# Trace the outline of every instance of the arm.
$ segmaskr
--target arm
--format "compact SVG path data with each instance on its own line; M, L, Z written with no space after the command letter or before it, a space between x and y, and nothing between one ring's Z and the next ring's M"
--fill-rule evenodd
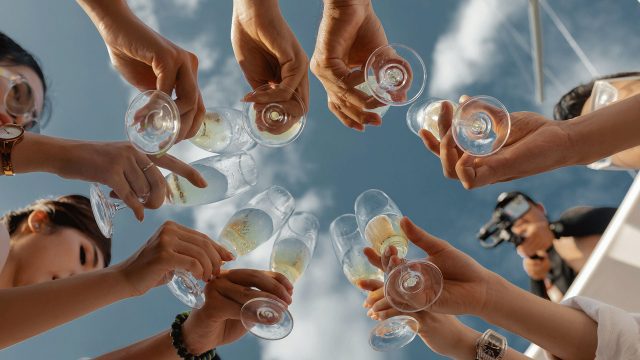
M401 221L401 226L408 239L429 254L427 259L441 270L443 277L443 286L441 294L431 306L430 311L446 314L469 314L478 316L493 324L520 335L539 345L556 356L566 359L594 359L597 342L597 324L583 312L542 299L511 284L503 278L483 267L474 260L445 241L434 237L412 223L407 217ZM373 249L368 248L364 251L370 262L386 269L382 264L388 264L392 261L396 264L399 260L397 256L389 255L381 261Z
M161 157L148 156L138 151L127 142L96 142L69 140L29 133L25 133L23 140L12 149L11 159L16 173L49 172L65 178L96 182L109 186L134 212L139 220L144 218L143 207L157 208L163 204L166 192L166 181L157 166L165 168L185 178L198 187L205 187L206 183L200 174L190 166L167 154ZM137 199L146 198L144 205ZM143 171L151 163L157 164Z
M113 269L104 269L60 280L52 281L40 284L0 290L0 320L5 328L12 331L4 331L0 339L0 348L4 348L87 314L100 308L133 295L130 287L126 283L119 272Z
M110 268L94 271L63 279L26 286L0 290L0 320L5 328L12 330L3 332L0 336L0 349L9 346L110 304L129 297L142 295L152 288L165 283L171 276L173 269L185 269L200 279L208 279L213 275L218 273L222 260L228 261L232 260L231 254L204 235L171 222L165 222L143 247L125 261Z
M264 297L277 300L288 305L291 301L292 285L283 275L273 272L244 269L223 271L219 276L208 283L205 289L206 295L206 301L202 309L194 309L182 327L184 343L191 354L200 354L209 350L235 341L244 335L247 331L239 319L242 305L253 298ZM171 337L168 329L154 336L97 358L102 360L145 359L168 360L179 359L173 346Z
M198 61L196 56L172 43L150 28L134 15L124 0L76 0L91 19L105 42L113 65L129 83L142 91L156 89L171 95L174 89L177 97L175 101L181 115L181 125L178 140L193 137L201 126L205 110L197 79Z
M425 130L421 130L420 135L426 147L442 160L444 173L447 177L460 180L464 187L468 189L529 176L562 167L581 164L585 165L640 144L640 139L637 135L640 131L640 124L637 120L637 113L640 108L640 95L636 95L594 112L583 115L567 121L553 121L533 112L519 112L511 113L511 131L504 147L491 156L477 157L462 153L455 143L451 129L453 110L449 102L444 103L438 122L442 135L442 141L438 141L432 134Z
M640 169L640 147L636 146L636 147L619 152L612 156L612 165L622 168L631 169Z

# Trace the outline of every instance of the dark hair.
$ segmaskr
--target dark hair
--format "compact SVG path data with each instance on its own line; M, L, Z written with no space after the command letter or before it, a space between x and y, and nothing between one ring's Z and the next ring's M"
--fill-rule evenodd
M553 115L555 120L568 120L580 115L586 100L590 97L595 81L599 80L616 78L640 75L640 72L622 72L620 73L612 74L596 78L589 83L580 85L574 88L562 96L558 102L554 107Z
M38 210L46 212L54 231L56 227L62 227L71 228L79 231L90 238L102 254L104 259L105 267L109 265L111 258L111 239L103 236L94 218L91 206L90 201L87 197L80 195L68 195L53 199L42 199L38 200L24 208L4 214L0 220L6 227L10 235L12 235L17 232L21 224L26 221L32 212Z
M566 236L581 237L593 235L602 235L618 209L617 208L607 207L600 207L596 208L583 206L568 209L562 213L558 221L563 227L562 236Z
M40 65L36 58L12 39L4 33L0 31L0 63L4 63L10 65L21 65L29 67L35 72L42 82L44 98L42 113L38 119L41 127L45 126L49 119L51 114L51 105L47 95L47 83L44 74Z

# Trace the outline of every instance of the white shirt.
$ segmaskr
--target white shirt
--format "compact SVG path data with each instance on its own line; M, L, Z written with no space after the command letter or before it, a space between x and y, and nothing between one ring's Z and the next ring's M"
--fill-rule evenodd
M594 320L597 324L597 332L598 342L596 352L596 360L624 359L640 359L640 313L629 313L619 308L585 297L577 296L564 300L561 304L583 311L588 316Z

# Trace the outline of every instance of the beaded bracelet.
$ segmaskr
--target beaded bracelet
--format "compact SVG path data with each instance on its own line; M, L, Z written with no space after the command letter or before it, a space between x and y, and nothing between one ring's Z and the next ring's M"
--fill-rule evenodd
M190 360L212 360L216 358L216 353L215 348L205 352L199 355L196 355L189 353L184 344L182 333L182 324L185 322L189 315L189 312L186 312L176 315L175 319L171 326L171 330L170 334L172 339L172 343L177 352L177 355L183 359Z

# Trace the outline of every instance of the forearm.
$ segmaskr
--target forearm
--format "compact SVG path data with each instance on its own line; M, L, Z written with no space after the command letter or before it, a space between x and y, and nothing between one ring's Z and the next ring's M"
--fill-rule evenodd
M640 169L640 146L638 146L633 148L625 150L616 154L612 156L612 164L615 166L628 169Z
M3 328L12 331L3 331L0 337L0 349L19 342L84 315L105 306L131 296L132 292L117 272L109 268L75 276L60 280L50 281L39 284L0 290L0 322Z
M70 145L80 143L76 141L52 137L30 133L25 133L23 141L16 145L12 151L11 158L15 173L43 172L47 172L61 175L59 170L64 166L65 162L71 161L72 150L70 149Z
M175 347L173 347L169 329L168 329L156 335L112 352L97 357L96 360L113 360L136 359L174 360L181 359L177 355Z
M76 0L78 3L89 17L103 37L109 29L112 21L119 20L123 18L136 18L128 6L125 0Z
M583 312L545 300L527 292L511 284L502 278L496 276L488 293L489 299L485 308L481 313L477 314L487 321L526 338L558 357L565 359L594 359L597 345L597 324Z
M633 147L640 144L640 122L638 116L640 109L640 94L629 98L596 111L573 119L566 122L567 131L570 141L570 151L575 155L574 164L589 164L595 161Z

